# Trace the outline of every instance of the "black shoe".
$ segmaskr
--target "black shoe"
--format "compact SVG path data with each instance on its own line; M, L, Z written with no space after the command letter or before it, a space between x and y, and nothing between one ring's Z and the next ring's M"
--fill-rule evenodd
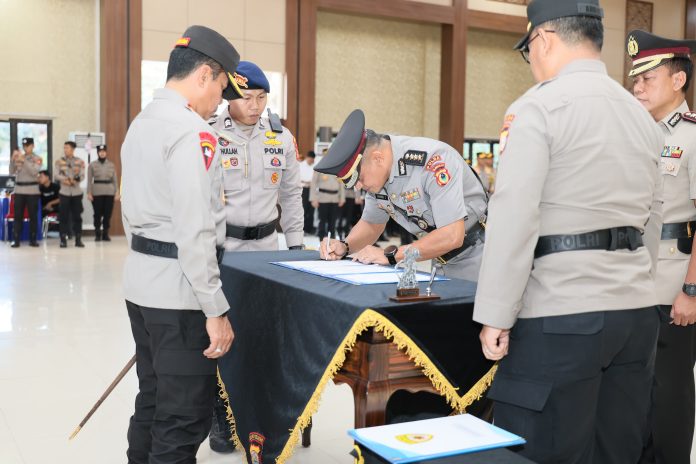
M31 242L30 240L30 246L33 247L39 247L39 245L37 241L36 240L32 240Z
M108 234L108 230L104 230L102 237L102 240L105 241L110 242L111 240L110 236Z
M81 239L81 234L76 234L75 239L75 246L78 247L82 248L85 246Z
M211 449L216 452L227 454L232 453L235 449L231 433L231 427L226 418L227 414L225 405L223 400L216 393L216 400L213 412L213 418L211 430L209 436L209 444Z
M97 229L96 231L95 229L95 241L97 241L97 242L102 240L102 236L101 231Z
M12 242L11 245L12 248L19 248L20 246L20 242L16 240Z
M64 235L60 235L60 247L62 248L66 248L67 246L67 237Z

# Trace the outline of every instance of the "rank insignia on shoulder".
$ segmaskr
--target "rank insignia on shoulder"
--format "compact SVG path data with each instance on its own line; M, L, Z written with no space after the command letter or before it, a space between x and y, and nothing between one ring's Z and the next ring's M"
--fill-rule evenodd
M427 152L414 150L408 150L401 159L403 160L405 164L415 166L424 166L427 156Z
M696 123L696 112L684 112L686 113L682 113L681 117L685 120L694 123Z
M669 125L674 128L681 120L682 118L682 114L677 112L672 116L668 122Z

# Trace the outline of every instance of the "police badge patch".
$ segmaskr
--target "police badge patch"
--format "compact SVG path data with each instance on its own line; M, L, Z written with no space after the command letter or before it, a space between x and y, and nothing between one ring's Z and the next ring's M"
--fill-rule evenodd
M265 441L265 436L257 432L251 432L249 435L249 452L251 459L252 464L263 464L263 445Z
M216 148L217 143L217 139L211 134L207 132L199 132L200 145L202 152L205 169L208 171L212 163Z

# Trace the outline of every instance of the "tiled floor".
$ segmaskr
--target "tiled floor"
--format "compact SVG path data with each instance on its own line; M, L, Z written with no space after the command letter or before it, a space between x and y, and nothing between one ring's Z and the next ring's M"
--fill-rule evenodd
M121 288L122 265L127 251L124 238L115 238L112 243L96 243L87 238L85 249L59 249L57 239L49 239L36 248L25 246L13 250L4 242L0 242L0 390L0 464L121 464L125 462L126 430L138 386L134 369L129 373L74 440L68 441L69 435L132 355L134 348ZM352 426L352 395L348 387L330 384L325 391L320 410L314 419L313 442L309 449L298 448L291 463L314 464L353 463L348 453L353 446L345 431ZM212 452L205 442L198 453L201 464L237 464L245 462L238 453L223 455Z
M127 251L125 239L116 237L112 243L96 243L88 239L85 249L60 249L56 239L49 239L36 248L11 249L6 243L0 242L0 379L0 464L121 464L125 462L126 430L137 388L137 380L133 369L74 440L68 442L68 436L118 372L132 355L134 349L121 289L122 264ZM319 412L314 418L313 443L309 449L298 448L290 463L313 464L353 463L348 454L352 445L345 432L352 426L352 395L348 387L329 384L325 391ZM206 441L202 446L198 456L201 464L240 464L244 462L238 453L222 455L211 452ZM308 238L308 245L317 246L316 239ZM696 462L696 453L692 453L691 463Z

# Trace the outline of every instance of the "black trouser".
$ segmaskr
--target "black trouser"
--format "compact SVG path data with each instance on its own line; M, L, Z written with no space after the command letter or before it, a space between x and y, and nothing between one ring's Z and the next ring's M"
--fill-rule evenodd
M314 208L309 200L310 188L306 187L303 187L302 194L302 201L304 213L304 233L313 233L314 229Z
M136 347L137 371L139 382L139 391L135 401L135 413L130 419L127 456L129 464L184 464L195 463L197 450L210 430L215 391L217 362L206 358L202 353L211 344L205 328L206 316L199 310L192 311L145 308L126 301Z
M652 401L650 416L650 435L640 463L677 464L689 464L694 432L695 397L694 380L694 368L696 361L696 325L690 325L686 327L671 325L669 314L672 306L661 306L660 309L663 314L658 340Z
M93 201L92 201L94 213L94 226L96 231L99 231L102 227L102 223L105 232L109 230L110 226L110 219L112 214L114 202L114 195L101 195L99 196L93 196Z
M320 240L327 236L327 232L331 232L332 238L335 237L335 228L339 215L338 203L320 203L318 208L319 222L317 234Z
M81 194L77 196L70 196L60 195L60 207L59 214L60 232L61 236L66 236L71 232L77 235L82 233L82 219L81 215L83 211L82 199L83 195ZM72 231L70 226L72 222Z
M519 453L537 463L554 463L632 464L638 462L647 430L659 321L658 311L653 308L599 312L565 316L518 319L510 335L509 354L502 360L487 398L495 399L494 416L495 424L525 438L527 442Z
M36 194L14 194L14 218L13 231L14 241L19 242L20 240L24 222L24 215L25 209L28 209L29 225L29 234L32 241L36 240L37 230L38 206L40 195Z

